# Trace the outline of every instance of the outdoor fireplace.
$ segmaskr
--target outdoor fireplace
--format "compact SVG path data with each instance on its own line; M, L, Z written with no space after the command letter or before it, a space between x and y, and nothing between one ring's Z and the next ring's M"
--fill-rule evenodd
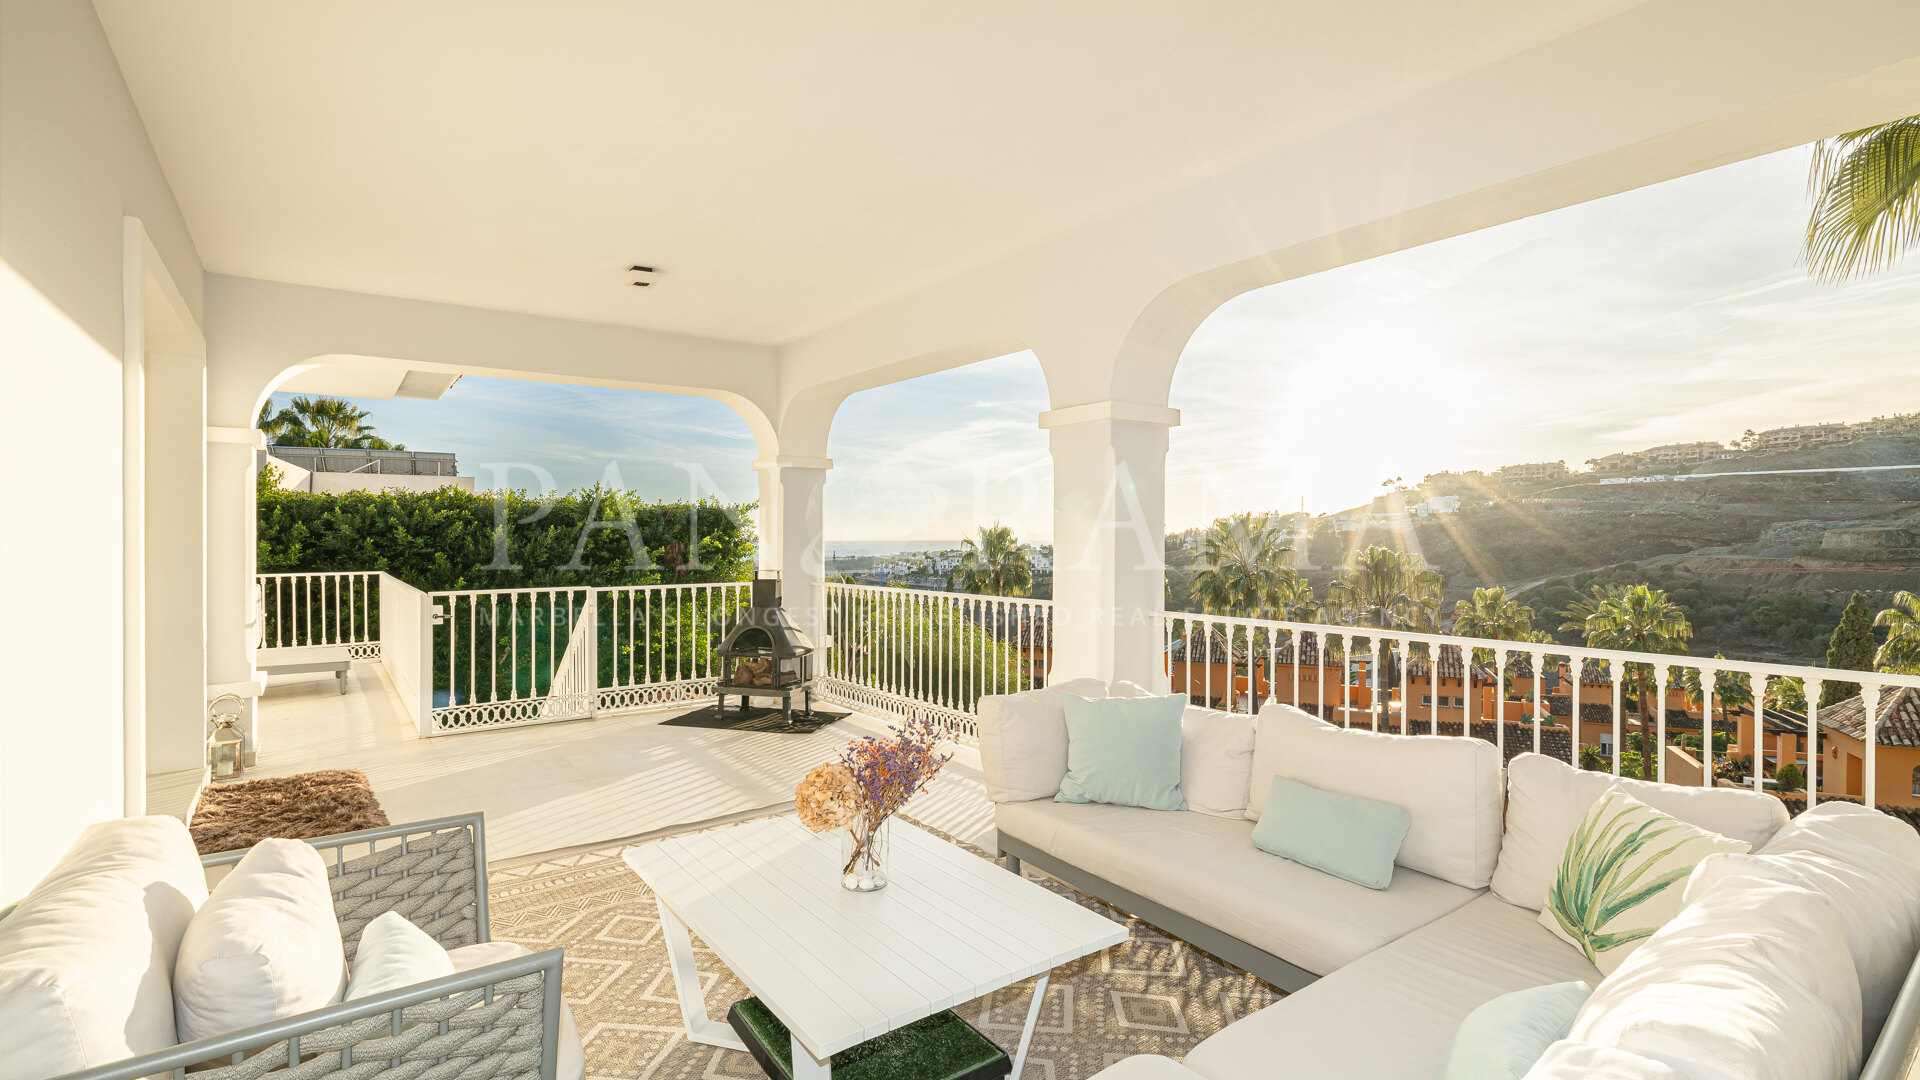
M778 697L787 722L793 721L792 699L797 693L803 700L802 715L811 713L811 686L814 676L814 646L809 638L792 625L781 606L779 577L762 576L751 582L749 606L718 647L721 674L716 688L721 712L725 712L729 696L740 695L742 712L749 708L751 697Z

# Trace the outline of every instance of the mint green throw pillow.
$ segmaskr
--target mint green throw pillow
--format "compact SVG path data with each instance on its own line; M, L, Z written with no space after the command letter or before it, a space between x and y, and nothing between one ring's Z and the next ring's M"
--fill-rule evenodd
M1068 735L1068 766L1054 800L1069 803L1105 803L1171 811L1187 809L1180 787L1181 719L1188 700L1183 696L1091 699L1064 692L1061 696Z
M1375 890L1386 889L1391 880L1395 858L1411 823L1408 810L1393 804L1326 791L1287 777L1275 777L1270 785L1267 804L1251 835L1255 847Z
M1528 1072L1552 1043L1568 1037L1577 1012L1593 992L1585 982L1567 982L1534 987L1502 995L1479 1006L1462 1021L1444 1057L1436 1080L1517 1080Z

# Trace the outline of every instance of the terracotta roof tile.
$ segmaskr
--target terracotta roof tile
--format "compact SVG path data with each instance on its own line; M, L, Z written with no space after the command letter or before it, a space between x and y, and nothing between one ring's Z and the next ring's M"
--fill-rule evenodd
M1889 687L1882 690L1879 701L1876 735L1878 746L1913 748L1920 747L1920 691L1910 687ZM1865 710L1862 697L1858 695L1819 711L1819 723L1823 726L1864 741L1866 733Z

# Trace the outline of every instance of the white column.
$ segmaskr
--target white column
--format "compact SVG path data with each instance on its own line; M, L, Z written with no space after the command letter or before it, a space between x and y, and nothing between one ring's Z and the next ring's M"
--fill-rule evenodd
M206 438L204 430L204 363L198 358L150 354L146 366L145 589L146 711L145 770L153 774L197 768L203 760L206 672Z
M207 427L207 698L230 692L238 694L249 703L242 720L249 748L257 752L259 735L255 705L262 688L254 666L258 614L254 593L256 554L256 452L264 449L264 438L256 428Z
M1049 431L1054 471L1054 584L1056 656L1053 680L1091 676L1107 681L1125 679L1165 691L1167 680L1151 615L1164 605L1165 462L1170 428L1180 422L1177 409L1115 400L1051 410L1040 415L1040 427Z
M759 474L762 499L759 532L761 546L760 567L781 572L783 606L797 627L814 639L815 647L823 650L827 645L820 585L824 585L824 484L827 471L833 466L830 458L784 455L752 463Z

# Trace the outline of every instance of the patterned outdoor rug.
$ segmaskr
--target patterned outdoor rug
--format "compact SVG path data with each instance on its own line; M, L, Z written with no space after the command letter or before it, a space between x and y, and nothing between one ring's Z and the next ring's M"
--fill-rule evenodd
M634 1080L761 1080L765 1075L749 1055L686 1040L651 892L620 860L621 844L590 851L518 861L489 869L492 936L538 949L565 947L565 992L585 1046L588 1076ZM1025 875L1065 897L1130 925L1129 942L1054 970L1021 1080L1079 1080L1132 1053L1159 1053L1177 1058L1218 1029L1280 998L1279 990L1029 868ZM1030 1001L1030 980L960 1006L956 1011L1012 1054ZM717 1019L748 990L695 939L709 1015Z

